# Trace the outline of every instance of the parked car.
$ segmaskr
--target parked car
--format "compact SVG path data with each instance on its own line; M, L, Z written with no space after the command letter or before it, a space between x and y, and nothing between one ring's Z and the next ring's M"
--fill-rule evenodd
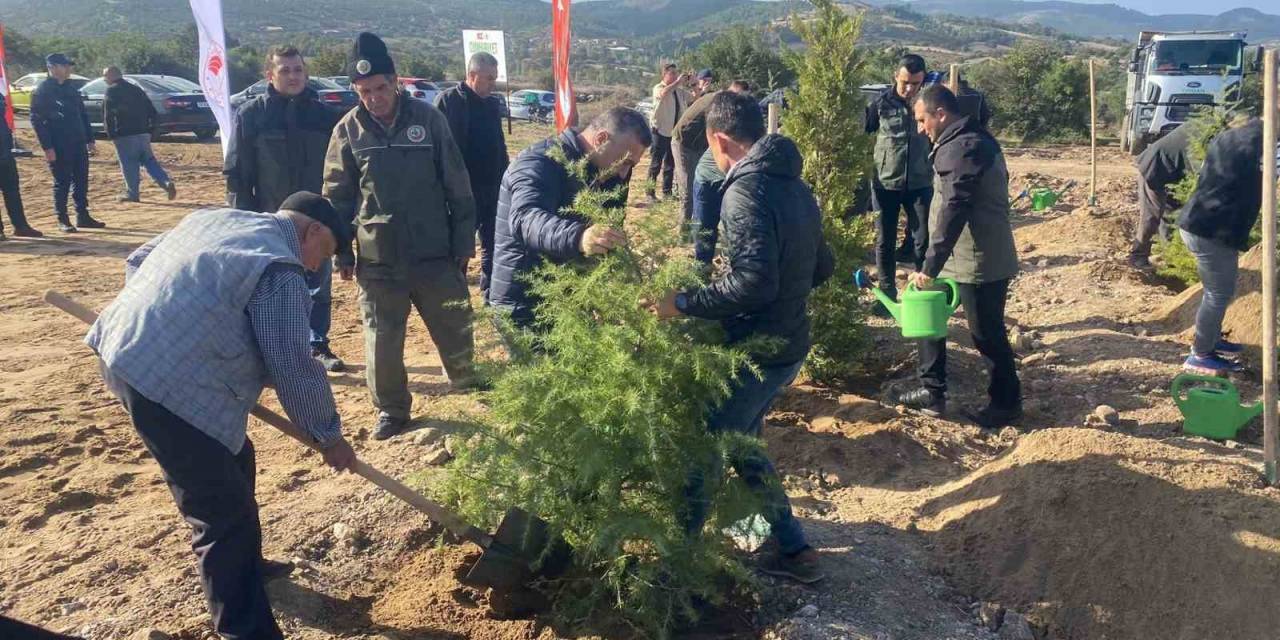
M30 73L21 77L9 86L9 99L15 110L27 111L30 107L31 95L39 84L47 77L47 73ZM83 76L73 74L69 80L78 88L83 87L90 80Z
M352 89L352 84L351 79L347 76L334 76L325 78L326 79L333 82L344 89Z
M123 79L141 88L156 108L157 120L153 135L186 132L194 133L199 140L212 139L218 133L218 125L199 85L181 77L173 76L142 74L127 74ZM104 123L103 103L107 85L104 79L99 78L85 84L80 90L94 132L104 133Z
M655 107L652 99L647 98L640 101L633 107L644 116L646 120L652 123Z
M432 82L418 78L400 77L399 82L406 95L414 99L422 101L434 105L436 97L442 92L437 85Z
M459 81L437 81L433 83L437 86L437 87L440 92L445 92L459 85Z
M510 115L508 102L505 94L495 92L490 95L490 99L496 100L499 105L499 112L502 117L507 117Z
M338 114L344 114L358 104L358 96L354 91L343 88L335 82L327 78L313 77L308 80L308 87L317 93L321 102L324 106ZM264 78L231 97L231 102L233 109L239 109L242 104L264 93L268 83Z
M517 119L534 120L536 114L532 113L526 101L526 96L532 94L537 96L539 105L543 108L554 112L556 100L554 92L538 90L520 90L511 94L509 106L512 117Z

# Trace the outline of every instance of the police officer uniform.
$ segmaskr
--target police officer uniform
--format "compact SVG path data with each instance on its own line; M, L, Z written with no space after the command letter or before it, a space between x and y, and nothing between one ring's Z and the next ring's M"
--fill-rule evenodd
M362 103L341 119L332 133L325 164L324 192L341 214L355 224L356 256L339 256L339 267L353 267L360 287L366 349L368 385L380 414L374 438L385 439L405 429L412 405L404 362L404 344L410 305L422 316L454 388L474 386L472 312L463 264L475 255L475 203L465 161L453 139L446 117L433 106L398 94L392 123L380 122ZM384 43L371 33L358 35L348 66L353 81L396 72Z
M38 85L32 96L30 114L31 123L42 148L47 152L52 150L55 155L49 165L53 175L54 206L61 230L73 233L76 229L70 222L67 209L69 192L73 198L77 215L76 226L88 228L101 228L106 226L91 217L88 208L89 147L93 145L94 137L79 89L69 81L58 82L51 74ZM47 66L74 64L64 54L56 53L46 57Z

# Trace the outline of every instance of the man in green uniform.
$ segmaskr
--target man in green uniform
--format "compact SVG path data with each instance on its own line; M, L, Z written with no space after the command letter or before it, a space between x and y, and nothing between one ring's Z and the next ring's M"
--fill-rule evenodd
M339 212L354 223L358 257L339 260L339 275L346 280L355 275L360 285L366 349L368 385L380 414L374 437L385 440L405 430L412 405L404 362L404 344L410 305L422 316L454 389L474 387L472 313L465 276L467 264L475 252L475 204L465 161L452 137L446 117L431 105L404 97L398 87L394 64L382 40L372 33L361 33L356 39L347 70L361 103L338 123L333 132L325 164L325 194Z

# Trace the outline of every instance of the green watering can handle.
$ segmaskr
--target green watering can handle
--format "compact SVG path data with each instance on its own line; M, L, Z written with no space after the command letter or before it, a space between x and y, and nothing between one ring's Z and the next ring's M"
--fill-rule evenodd
M1176 404L1180 407L1186 399L1182 392L1185 386L1192 383L1205 383L1226 390L1233 388L1230 382L1222 378L1185 373L1175 377L1172 383L1171 390L1171 394Z
M948 306L949 312L954 313L960 304L958 285L955 281L949 278L936 278L935 283L939 285L945 285L949 287L950 291ZM907 291L915 291L919 289L913 283L907 284Z

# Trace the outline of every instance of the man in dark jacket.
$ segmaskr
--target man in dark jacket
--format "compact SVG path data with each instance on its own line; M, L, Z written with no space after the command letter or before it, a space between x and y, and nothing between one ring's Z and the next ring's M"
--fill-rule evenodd
M585 188L607 191L625 187L633 169L652 142L650 130L643 116L633 109L616 107L597 117L583 131L568 129L521 152L509 168L502 182L497 215L494 267L488 301L491 306L507 314L516 327L530 328L534 326L536 301L530 292L525 278L545 260L561 263L587 256L603 254L623 244L625 240L620 230L594 225L582 218L562 210L571 205L579 191ZM557 156L570 163L588 158L587 183L581 182ZM625 196L615 204L624 206Z
M1140 215L1128 261L1131 266L1143 270L1152 268L1149 260L1152 244L1157 232L1164 238L1168 237L1165 216L1181 206L1168 192L1168 188L1184 179L1189 162L1187 153L1192 126L1180 126L1149 146L1137 159Z
M812 192L801 179L802 159L793 141L778 135L768 135L757 102L748 96L724 91L713 100L707 115L707 138L717 164L727 175L723 189L723 252L729 264L727 272L707 286L670 293L654 309L661 319L684 315L720 321L733 344L753 337L774 338L778 344L751 355L760 372L742 371L729 398L707 416L707 428L713 432L728 432L760 437L764 416L779 391L794 380L811 346L806 302L812 289L831 276L834 266L833 256L822 237L821 213ZM769 459L756 451L732 460L738 474L759 497L778 550L763 560L760 570L811 584L823 578L816 553L808 544ZM709 510L701 473L692 478L686 491L689 501L685 524L690 534L700 533Z
M1198 178L1196 190L1183 210L1178 223L1182 240L1197 262L1197 269L1203 288L1203 296L1196 317L1195 336L1190 355L1184 363L1184 368L1199 373L1218 375L1241 371L1244 367L1225 356L1234 356L1242 351L1241 345L1222 339L1221 331L1223 319L1236 291L1239 253L1249 247L1249 234L1257 221L1261 207L1262 177L1261 162L1276 162L1276 149L1264 150L1262 144L1262 120L1254 118L1241 125L1218 134L1210 143Z
M4 95L0 95L0 190L3 194L4 206L13 225L15 237L38 238L44 235L30 226L26 219L20 189L20 180L15 159L12 152L14 145L13 135L3 114L6 108ZM0 240L6 239L2 221L0 221Z
M126 80L118 67L112 66L104 70L103 77L108 86L103 100L103 122L106 135L114 143L127 191L118 199L122 202L139 202L139 189L140 167L145 167L151 177L167 194L169 200L176 198L176 187L153 153L151 146L151 133L155 125L156 110L149 97L141 88Z
M930 288L939 276L955 280L975 346L987 360L992 373L988 390L989 406L966 414L983 428L999 428L1021 417L1021 391L1012 349L1008 341L1003 317L1009 285L1018 270L1018 261L1009 217L1008 172L1000 144L974 117L961 116L959 103L953 93L942 85L931 85L922 90L914 105L915 119L933 142L932 164L936 173L930 236L931 240L922 268L911 276L910 282L920 289ZM935 417L945 413L947 383L945 338L919 341L919 374L923 387L903 394L898 402Z
M69 192L73 197L77 214L77 226L85 228L102 228L106 225L90 216L88 206L88 189L89 157L94 151L94 138L82 97L77 87L69 81L73 62L63 54L55 53L45 58L49 76L36 87L31 100L30 119L53 176L54 207L61 232L70 233L78 230L71 223L67 209Z
M705 132L707 111L717 92L712 92L696 100L678 123L674 140L678 143L679 154L695 154L694 159L695 164L686 180L680 182L682 189L688 188L686 218L691 219L691 227L695 248L695 257L705 263L710 263L714 254L720 216L720 195L719 190L725 176L716 166L714 159L709 152ZM749 81L739 79L732 82L727 90L737 93L749 94L751 90Z
M927 137L917 131L910 105L925 79L925 62L919 55L910 54L902 57L893 86L886 89L867 106L865 121L865 132L876 135L874 154L873 194L880 211L876 257L881 289L892 297L897 295L895 276L897 261L909 262L919 268L928 244L928 213L933 192L932 187L933 173L929 161L929 142ZM905 235L901 247L895 250L900 209L905 209L907 218Z
M325 165L325 192L339 212L356 226L357 255L337 258L343 279L356 276L361 290L368 386L379 415L373 438L381 440L398 435L407 427L412 406L404 360L404 346L410 307L416 308L425 323L454 390L475 389L473 315L465 274L475 251L475 205L467 169L444 116L431 105L411 98L399 89L394 63L383 41L373 33L358 34L348 64L348 73L361 104L341 118L333 132Z
M480 286L482 297L488 290L492 271L496 212L501 181L509 162L499 105L491 96L498 79L498 61L493 55L479 51L469 59L466 80L436 97L436 106L446 116L452 133L466 163L476 204L476 228L480 238L481 250L481 279Z
M236 115L235 129L224 163L229 206L242 210L275 212L286 197L298 191L320 192L323 182L325 157L337 116L322 105L316 92L308 86L309 78L303 56L294 46L271 49L265 61L267 92L241 105ZM330 349L328 334L331 323L332 264L327 264L317 271L306 274L313 301L309 320L313 355L330 371L342 371L346 366Z
M675 182L678 188L683 210L684 220L689 221L692 216L692 199L693 183L696 166L707 148L705 136L705 114L710 101L717 92L710 89L715 81L713 70L703 69L693 76L695 83L689 92L690 104L679 117L672 132L672 154L675 164Z

